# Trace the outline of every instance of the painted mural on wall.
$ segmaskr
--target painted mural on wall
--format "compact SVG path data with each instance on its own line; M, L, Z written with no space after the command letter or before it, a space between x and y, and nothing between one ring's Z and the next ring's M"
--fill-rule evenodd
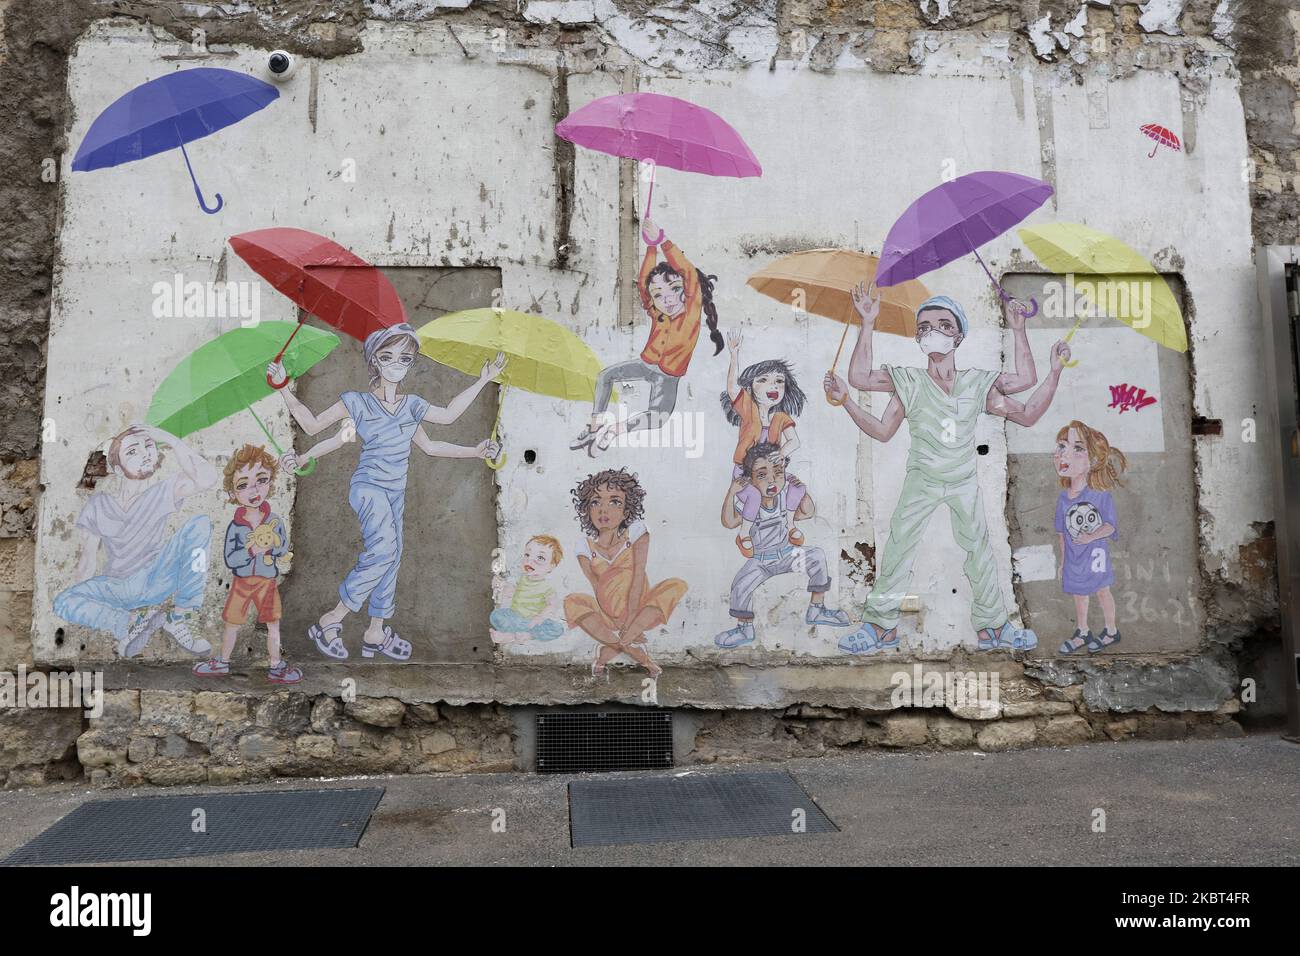
M942 506L948 511L954 538L966 555L963 571L973 594L971 621L979 649L1030 650L1038 645L1034 631L1015 626L1004 604L977 479L976 422L982 412L1024 425L1034 425L1048 409L1071 351L1063 340L1053 346L1050 372L1024 404L1010 396L1034 385L1037 376L1024 331L1025 315L1017 311L1011 322L1016 338L1016 369L1012 373L956 368L956 353L970 329L963 307L947 296L933 296L918 309L916 342L927 359L927 367L873 366L872 337L880 302L861 287L854 296L863 323L850 365L849 380L864 390L891 393L900 403L911 437L902 496L895 507L875 584L864 610L862 627L840 641L840 648L853 654L871 654L900 647L897 625L915 557L934 512Z
M1119 521L1111 492L1122 484L1121 477L1128 465L1124 454L1111 446L1103 433L1078 421L1072 421L1058 432L1053 459L1062 489L1056 507L1054 526L1059 536L1061 590L1073 597L1077 623L1073 636L1060 644L1059 653L1070 654L1084 647L1092 654L1120 642L1121 636L1117 626L1115 601L1110 589L1116 579L1109 549L1111 541L1119 539ZM1088 624L1089 605L1094 595L1102 610L1104 626L1099 636L1093 636Z
M94 490L77 520L81 550L75 580L53 598L60 619L109 633L120 658L137 657L160 629L176 646L201 657L213 649L192 623L205 598L210 549L217 543L229 584L218 650L192 669L198 678L229 676L238 633L253 622L265 629L269 682L293 685L304 675L282 655L280 580L292 551L284 507L271 504L277 480L286 470L307 481L321 460L349 443L360 445L346 500L363 538L362 550L338 589L338 600L306 632L312 646L333 662L352 657L343 631L350 614L369 619L353 647L363 659L410 661L414 644L394 627L411 452L505 464L497 432L472 447L436 441L423 426L454 424L492 381L506 387L591 405L591 418L568 448L599 458L630 432L659 429L675 411L701 335L729 357L720 410L735 436L728 474L699 475L700 496L723 492L718 540L740 552L725 600L731 626L712 635L715 648L730 652L758 642L755 598L782 589L809 593L802 623L847 655L869 655L901 649L898 625L918 551L937 511L946 511L972 594L970 625L979 650L1031 651L1039 640L1004 600L977 477L976 427L983 414L1029 428L1047 414L1071 358L1070 331L1054 345L1041 382L1025 329L1039 305L1015 301L993 279L978 250L1037 210L1052 193L1051 185L1022 175L985 170L944 183L918 198L888 232L879 258L850 250L821 249L793 255L752 276L749 285L770 298L821 296L808 310L844 324L860 326L844 381L832 366L822 385L831 409L810 407L796 363L774 355L743 365L741 331L720 329L712 276L692 262L646 212L640 234L645 247L635 285L650 327L638 356L606 365L573 331L536 315L497 308L454 313L414 330L400 299L380 271L323 235L279 227L232 235L229 245L255 272L303 310L299 321L231 330L186 357L156 390L147 421L112 437L105 452L112 485ZM536 533L523 542L513 576L496 584L489 636L502 649L594 645L593 676L626 659L656 679L663 669L650 653L653 634L685 614L686 580L650 574L674 555L646 520L647 489L625 465L588 474L569 492L581 536L568 548L552 533ZM887 444L906 420L910 439L902 485L865 607L828 607L838 567L835 541L808 542L821 476L791 474L801 417L833 414L841 407L858 433ZM1057 653L1098 652L1119 643L1109 548L1120 531L1113 497L1128 462L1096 428L1071 420L1058 434L1053 460L1062 489L1056 510L1061 589L1074 598L1076 628ZM653 176L657 164L706 175L757 176L762 170L738 133L712 112L658 93L598 99L561 122L556 133L588 149L641 161ZM921 286L918 278L969 254L976 259L1005 303L1014 356L1011 372L957 366L972 326L960 302ZM1148 261L1112 237L1073 224L1053 223L1019 231L1044 268L1102 276L1123 270L1156 273ZM369 380L316 413L285 386L326 359L340 337L304 325L308 313L361 344ZM1171 349L1187 349L1177 304L1157 290L1153 309L1102 301L1098 311ZM184 436L246 411L267 440L239 444L221 472L189 448ZM400 387L421 355L477 378L443 409ZM334 432L300 452L281 449L252 407L277 391L292 421L309 437ZM88 133L74 168L99 169L114 142L115 103ZM914 340L925 365L876 365L873 336L878 332ZM184 516L194 495L220 489L232 511L218 543L206 515ZM610 412L617 385L648 386L647 402L627 417ZM167 85L239 84L221 71L187 70ZM890 396L880 417L853 401L851 389ZM566 562L580 570L587 588L574 590L563 581ZM1087 619L1095 596L1105 625L1094 638ZM276 97L252 86L249 115ZM174 137L147 145L145 155L186 145ZM704 643L717 624L692 619ZM299 549L336 545L297 541ZM840 441L859 441L846 427Z
M341 635L345 618L366 608L369 620L359 647L363 658L385 657L398 662L409 661L413 646L386 622L395 615L397 576L401 561L406 487L412 446L436 456L494 458L500 453L499 444L486 439L475 447L434 444L422 430L422 422L443 425L454 423L505 365L504 355L483 365L478 380L443 408L398 389L420 352L420 341L411 325L401 323L376 330L365 339L364 352L369 378L366 391L349 391L317 416L288 389L280 392L292 417L302 430L312 437L333 426L340 426L334 435L312 446L302 458L318 460L353 440L361 441L360 457L350 483L348 502L360 525L364 543L355 565L339 586L339 602L309 628L309 635L322 654L341 661L350 655ZM276 362L267 367L268 378L287 379L287 371ZM285 455L285 467L297 468L298 456L291 452Z
M593 593L572 593L564 598L565 619L570 628L579 628L599 644L591 669L596 677L604 673L608 664L624 653L656 679L663 669L650 656L647 631L666 624L689 588L680 578L668 578L650 586L647 570L652 537L644 521L646 493L635 476L622 469L608 469L586 477L572 492L575 513L583 535L574 553Z
M222 558L233 579L221 617L224 623L220 650L215 657L195 665L192 673L203 678L230 675L230 663L240 627L252 617L267 630L268 681L281 684L294 684L302 680L303 672L282 658L280 626L282 604L278 583L281 560L291 558L288 530L283 518L272 511L270 497L280 466L278 460L262 446L244 445L233 453L224 470L223 489L235 510L223 536Z
M642 222L642 237L647 247L637 279L638 294L651 325L646 343L638 358L603 368L596 382L591 420L570 445L571 451L585 450L594 458L607 451L621 435L642 429L659 429L675 410L680 382L690 365L701 330L702 317L717 355L724 348L713 297L713 286L716 278L695 267L648 217ZM611 414L609 407L616 384L634 381L645 383L649 390L647 408L627 417ZM659 251L664 255L664 262L658 262Z
M513 583L501 583L495 590L494 596L498 605L490 617L491 637L497 644L516 644L531 641L551 642L562 636L566 630L555 587L547 580L563 559L564 551L560 541L551 535L533 535L525 545L518 567L521 573Z
M75 582L54 597L53 612L65 621L112 634L117 654L124 658L137 657L160 628L179 648L198 655L210 651L210 643L192 632L192 618L203 602L207 579L207 552L212 529L207 515L192 515L171 536L165 533L171 517L183 510L187 499L220 484L221 474L181 439L148 425L133 425L109 440L105 457L113 486L95 490L76 519L80 549ZM169 451L177 469L169 474L162 470Z

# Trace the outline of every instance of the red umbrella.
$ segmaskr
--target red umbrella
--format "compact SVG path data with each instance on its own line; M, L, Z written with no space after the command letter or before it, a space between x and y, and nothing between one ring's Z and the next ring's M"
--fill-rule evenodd
M259 275L303 310L362 342L374 331L407 321L405 308L395 289L381 271L334 241L308 231L294 228L268 228L232 236L228 240L233 250ZM284 387L289 379L276 383L268 376L268 384L277 389ZM279 362L284 353L283 347L273 361ZM285 344L285 349L297 333L296 329Z
M1177 151L1181 149L1181 144L1179 139L1173 132L1162 126L1155 124L1147 124L1140 127L1141 131L1147 136L1155 141L1156 145L1147 156L1152 159L1159 147L1163 145Z

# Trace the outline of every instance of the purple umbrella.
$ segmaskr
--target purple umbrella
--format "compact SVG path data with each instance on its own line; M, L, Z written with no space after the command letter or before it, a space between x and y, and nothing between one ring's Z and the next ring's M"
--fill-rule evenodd
M653 93L632 93L607 96L593 101L571 113L554 128L557 136L581 146L608 154L650 163L652 175L646 206L648 211L653 192L653 173L658 164L689 172L740 178L760 176L762 171L759 162L737 131L713 111L675 97Z
M979 255L978 247L1016 226L1053 194L1053 186L1031 177L1003 171L982 171L965 175L935 187L914 201L892 226L884 243L875 280L877 286L891 286L929 272L972 252L1004 302L1017 303L996 281ZM1038 306L1032 298L1026 317L1036 314Z
M201 209L210 214L220 211L224 201L218 192L215 207L207 206L185 149L185 143L207 136L264 108L280 96L277 90L265 82L236 71L204 67L180 71L157 78L132 89L108 106L93 122L78 149L72 165L73 171L88 171L122 164L180 147Z

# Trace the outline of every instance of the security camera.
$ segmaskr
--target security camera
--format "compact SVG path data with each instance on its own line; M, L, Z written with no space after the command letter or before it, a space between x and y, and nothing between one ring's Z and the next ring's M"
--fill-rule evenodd
M293 74L296 67L296 60L289 52L282 50L275 50L270 53L267 62L267 68L272 80L276 82L286 82Z

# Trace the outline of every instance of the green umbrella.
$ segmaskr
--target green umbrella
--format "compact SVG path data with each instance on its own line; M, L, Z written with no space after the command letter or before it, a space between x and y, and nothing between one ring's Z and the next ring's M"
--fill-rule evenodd
M247 408L278 454L284 454L253 409L252 404L274 393L266 380L266 368L280 349L287 336L297 328L297 323L270 321L228 331L197 349L178 364L156 390L146 417L147 423L181 437L210 426ZM303 327L281 359L290 378L297 378L330 353L340 342L336 335L311 327ZM314 458L295 473L307 476L315 469Z

